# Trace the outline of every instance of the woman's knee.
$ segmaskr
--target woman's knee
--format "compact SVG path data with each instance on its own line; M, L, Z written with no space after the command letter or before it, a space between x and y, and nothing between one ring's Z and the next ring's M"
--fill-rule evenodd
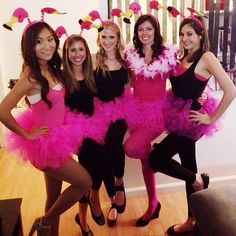
M150 145L146 145L140 144L140 145L136 143L129 140L127 140L124 145L125 154L130 157L132 158L139 159L143 158L147 156L150 150Z
M165 148L158 144L154 144L154 147L152 151L150 152L149 157L149 165L155 173L156 172L162 170L162 168L165 164L168 158L166 154Z

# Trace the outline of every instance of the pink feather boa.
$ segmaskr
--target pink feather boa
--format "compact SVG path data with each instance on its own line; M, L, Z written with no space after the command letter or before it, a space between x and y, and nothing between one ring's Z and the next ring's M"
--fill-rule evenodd
M165 44L166 49L164 51L158 58L148 65L145 63L144 58L139 55L132 44L129 44L126 48L125 53L126 63L127 63L130 70L135 74L137 79L153 79L161 77L162 78L168 74L175 66L177 63L178 49L176 45L173 45Z

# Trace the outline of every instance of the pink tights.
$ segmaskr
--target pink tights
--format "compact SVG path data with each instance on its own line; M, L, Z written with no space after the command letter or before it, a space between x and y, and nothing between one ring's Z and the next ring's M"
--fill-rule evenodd
M143 217L144 220L149 219L154 211L157 205L158 201L155 186L155 177L154 173L149 166L147 158L150 152L151 146L151 142L161 134L156 132L150 129L144 128L140 128L135 130L136 131L130 134L130 135L124 144L124 147L126 155L132 158L139 159L141 160L143 176L147 192L148 198L148 207Z

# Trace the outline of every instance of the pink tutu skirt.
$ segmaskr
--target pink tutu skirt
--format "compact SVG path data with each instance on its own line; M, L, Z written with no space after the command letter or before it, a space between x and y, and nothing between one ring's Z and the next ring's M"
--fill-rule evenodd
M96 98L94 99L95 115L99 115L103 117L101 118L109 122L113 122L119 119L124 119L124 106L126 99L126 94L114 99L114 101L106 102L104 102Z
M107 119L104 118L101 113L97 112L95 112L93 116L90 117L85 115L81 113L77 113L67 112L65 119L65 124L73 126L73 132L77 133L77 145L78 143L77 150L78 153L81 146L82 140L85 138L90 138L96 141L101 144L104 144L104 139L109 126L111 122Z
M203 124L197 124L189 120L189 112L192 104L192 100L184 100L173 95L172 91L168 91L166 97L165 102L163 108L164 120L166 129L169 133L174 132L179 135L187 137L196 140L200 139L203 135L209 136L213 135L217 131L219 126L219 122L215 122L209 125ZM210 115L214 112L218 104L218 100L208 94L207 100L204 103L199 112L206 113Z
M163 114L162 109L164 99L158 99L150 101L143 101L136 99L134 95L133 94L131 95L126 97L126 103L125 101L124 111L125 119L128 125L129 132L131 133L137 129L138 128L142 127L150 129L150 128L158 133L162 133L164 130Z
M8 130L6 134L6 142L8 151L16 153L18 158L19 157L25 161L30 161L32 165L39 169L43 169L46 167L57 168L61 166L67 162L72 157L72 153L77 153L78 144L82 141L82 134L77 132L73 125L67 124L63 124L57 126L50 129L48 135L44 136L39 136L32 140L28 140L18 135L13 132ZM33 126L33 118L32 113L30 109L29 109L19 114L16 119L20 126L26 130L30 130Z

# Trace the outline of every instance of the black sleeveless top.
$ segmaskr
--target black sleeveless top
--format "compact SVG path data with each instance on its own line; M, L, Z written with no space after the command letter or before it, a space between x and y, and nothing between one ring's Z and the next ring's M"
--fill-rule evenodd
M101 69L95 70L94 75L97 89L97 93L96 95L101 101L106 102L112 101L117 97L121 96L124 92L124 89L125 85L128 81L128 74L127 70L123 67L122 67L118 70L110 71L106 71L104 75Z
M78 84L79 82L79 89L70 94L66 95L65 100L65 102L66 106L70 107L70 110L73 111L81 112L87 115L92 116L94 111L94 101L93 103L94 94L86 85L84 80L77 81Z
M196 76L194 72L196 66L200 58L198 60L194 61L192 65L183 73L177 76L171 75L170 76L170 80L172 88L173 94L176 96L181 98L185 100L192 99L192 103L191 110L198 110L201 108L201 104L199 104L197 100L202 94L207 84L209 79L202 81L204 80L199 80Z

